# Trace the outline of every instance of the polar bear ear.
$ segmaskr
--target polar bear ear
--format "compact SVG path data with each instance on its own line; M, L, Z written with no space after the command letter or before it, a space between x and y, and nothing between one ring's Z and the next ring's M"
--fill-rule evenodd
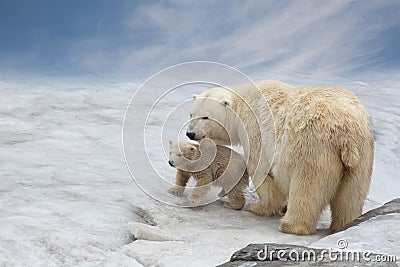
M220 102L226 107L231 106L231 104L230 100L226 99L224 99Z
M197 94L193 94L193 98L194 100L198 98L200 96Z

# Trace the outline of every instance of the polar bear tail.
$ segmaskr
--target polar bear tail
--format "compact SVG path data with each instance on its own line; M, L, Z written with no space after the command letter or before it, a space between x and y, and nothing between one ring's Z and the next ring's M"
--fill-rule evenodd
M360 161L360 153L359 148L354 141L355 140L348 140L350 141L345 141L341 150L341 159L344 165L348 168L353 168L357 166Z

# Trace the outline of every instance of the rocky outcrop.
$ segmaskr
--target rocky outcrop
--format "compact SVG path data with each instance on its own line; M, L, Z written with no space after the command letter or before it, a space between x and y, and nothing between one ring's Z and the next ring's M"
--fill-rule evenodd
M374 253L362 250L352 251L337 249L335 250L330 247L325 248L326 244L322 247L315 248L310 245L311 247L298 246L287 244L265 243L263 244L250 244L246 247L234 253L229 262L219 265L224 267L243 266L398 266L394 258L388 259L387 256L379 253ZM390 214L400 213L400 198L391 201L378 208L369 211L341 229L341 233L346 233L349 235L355 231L350 228L355 226L360 227L366 227L370 219L375 218L374 223L380 220L379 216L387 217L394 216ZM337 238L340 233L336 234L338 235L325 237L328 238ZM380 241L375 237L370 237L376 243ZM360 223L367 222L365 226ZM391 251L394 255L396 251ZM395 228L393 231L397 231ZM385 261L379 259L385 259Z
M378 208L369 211L362 215L352 222L348 224L339 231L343 231L349 228L360 224L361 223L371 219L372 218L382 215L384 215L396 213L400 213L400 198L397 198L393 200L386 203L382 206Z

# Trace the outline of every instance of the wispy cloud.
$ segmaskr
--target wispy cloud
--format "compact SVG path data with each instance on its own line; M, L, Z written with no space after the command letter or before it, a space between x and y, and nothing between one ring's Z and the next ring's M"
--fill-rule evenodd
M333 1L322 3L318 1L289 1L281 2L272 1L268 2L251 2L245 6L239 5L224 9L220 7L218 16L203 11L213 9L212 5L208 3L201 7L188 4L165 8L160 4L150 7L138 9L134 14L136 21L146 21L156 27L162 33L166 35L162 43L155 46L165 52L153 54L154 48L150 49L146 47L138 51L145 60L164 62L171 64L182 60L203 59L218 60L244 69L260 67L266 71L275 69L306 73L315 72L327 72L340 73L369 67L364 65L369 63L373 58L389 44L383 40L376 42L379 35L395 26L399 26L400 18L395 10L400 7L396 2L382 1L357 2L343 1ZM192 17L190 10L201 10Z
M83 72L103 73L135 76L140 79L170 65L191 60L206 60L217 61L232 65L248 72L268 73L281 72L290 72L310 74L343 74L381 68L400 68L400 58L389 58L386 53L400 52L397 41L393 36L400 28L400 3L396 0L349 1L341 0L324 2L313 0L307 1L259 1L235 2L193 1L143 2L138 5L129 2L122 5L117 17L99 12L93 23L98 34L89 34L81 33L80 37L69 40L63 46L68 57L61 58L62 63L76 68Z

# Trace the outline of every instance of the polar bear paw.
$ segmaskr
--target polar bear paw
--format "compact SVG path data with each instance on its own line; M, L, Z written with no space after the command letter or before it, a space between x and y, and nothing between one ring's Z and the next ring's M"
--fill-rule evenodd
M316 230L315 227L312 227L303 222L298 221L294 223L283 218L280 225L279 230L284 233L290 234L303 235L310 235L315 234Z
M258 202L259 203L249 203L244 209L253 213L260 216L264 216L269 217L277 215L279 213L279 209L273 209Z
M218 193L218 197L220 197L221 198L226 196L227 194L224 189L220 189L222 190Z
M225 202L223 206L226 208L237 210L239 210L243 208L244 204L244 201L243 203L237 202Z
M200 202L201 198L201 197L197 195L192 194L188 196L188 200L192 202L194 204L198 204Z
M174 186L168 189L168 193L169 193L176 196L181 196L183 193L185 188L183 187L178 186Z

